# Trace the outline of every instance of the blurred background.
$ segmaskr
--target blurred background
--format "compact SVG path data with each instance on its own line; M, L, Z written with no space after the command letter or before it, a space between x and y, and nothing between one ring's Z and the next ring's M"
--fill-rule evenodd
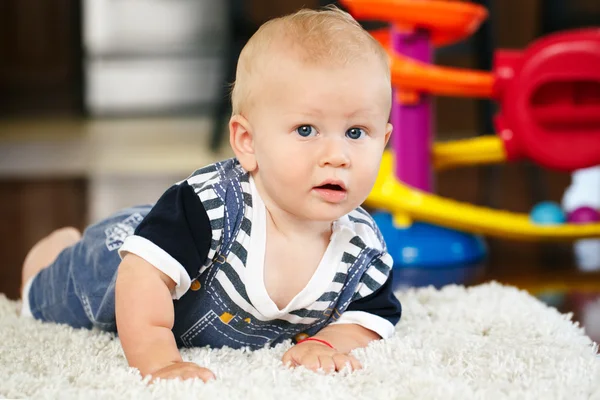
M233 81L237 55L248 38L265 20L306 7L314 8L336 2L304 0L0 0L0 223L0 290L10 298L18 298L21 263L28 249L38 240L60 226L70 225L82 228L120 208L135 204L154 202L164 190L200 166L230 156L225 129L229 115L228 84ZM600 2L596 0L480 0L490 10L490 18L469 40L436 51L436 64L489 70L494 48L524 48L536 38L561 29L600 24ZM526 162L508 165L458 169L437 174L437 193L454 199L519 212L529 212L534 204L544 200L560 201L572 178L569 174L545 170ZM482 281L495 280L528 289L559 283L576 293L581 284L600 283L597 272L582 273L576 266L571 243L547 245L488 239L490 255ZM437 141L492 133L493 103L464 98L436 98ZM587 291L572 298L560 293L545 294L547 300L583 320L582 298L598 310L597 294ZM597 333L600 317L588 318L587 327Z

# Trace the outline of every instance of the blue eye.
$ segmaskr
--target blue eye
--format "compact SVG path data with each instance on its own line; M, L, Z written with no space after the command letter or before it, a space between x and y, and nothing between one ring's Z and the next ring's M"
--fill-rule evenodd
M314 136L312 135L316 134L316 129L310 125L304 125L300 126L295 130L300 136L305 137Z
M346 136L351 139L355 139L354 140L362 138L366 133L363 129L355 127L351 128L346 131Z

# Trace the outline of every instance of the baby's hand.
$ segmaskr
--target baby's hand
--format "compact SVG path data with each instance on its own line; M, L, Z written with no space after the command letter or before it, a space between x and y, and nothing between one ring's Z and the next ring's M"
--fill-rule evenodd
M211 379L215 379L215 375L208 369L201 367L195 363L187 362L175 362L150 374L152 375L152 381L159 379L172 379L179 378L183 380L190 379L199 378L206 382Z
M362 368L360 362L350 354L341 353L336 350L331 348L324 344L314 341L306 341L294 346L285 353L282 359L283 363L287 365L289 363L291 367L303 366L311 370L316 371L321 368L327 373L331 373L335 371L341 371L345 366L350 366L352 370L357 370Z

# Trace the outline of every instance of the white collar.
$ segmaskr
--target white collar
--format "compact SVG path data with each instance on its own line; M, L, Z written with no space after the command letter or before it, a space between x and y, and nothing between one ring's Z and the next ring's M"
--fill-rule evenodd
M250 243L248 250L246 269L247 273L245 281L247 294L254 307L265 317L271 319L287 314L291 311L308 307L312 304L322 295L333 280L340 265L344 249L356 234L353 228L354 224L350 220L347 215L334 222L332 226L332 233L329 244L316 270L307 284L289 303L285 308L280 310L268 295L264 282L264 266L266 243L266 207L256 187L252 176L250 176L250 184L252 199L252 223Z

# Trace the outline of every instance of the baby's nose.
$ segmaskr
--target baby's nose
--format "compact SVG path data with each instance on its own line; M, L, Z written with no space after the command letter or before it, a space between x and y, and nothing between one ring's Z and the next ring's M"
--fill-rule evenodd
M343 139L333 138L325 140L324 146L320 161L320 166L344 167L348 167L350 164L350 157L349 152L348 145Z

